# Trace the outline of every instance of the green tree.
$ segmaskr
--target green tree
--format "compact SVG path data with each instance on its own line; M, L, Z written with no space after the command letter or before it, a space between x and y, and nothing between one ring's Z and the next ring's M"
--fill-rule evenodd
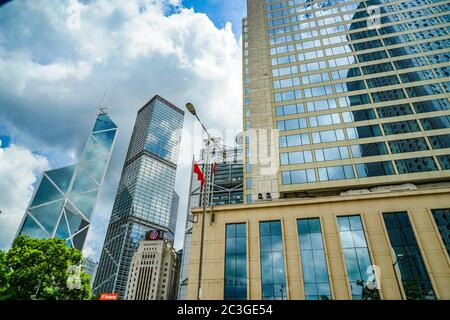
M68 273L69 266L80 266L83 258L81 252L73 248L69 248L63 240L55 239L34 239L24 236L15 239L11 249L4 256L1 269L5 269L6 279L6 284L0 287L0 295L5 299L9 299L28 300L32 299L43 300L80 300L89 299L91 295L90 284L90 276L82 271L72 275ZM68 281L73 284L77 284L79 286L72 287L68 286Z
M0 250L0 300L2 300L2 296L4 296L4 292L6 291L7 287L7 275L6 260L6 256L4 252Z

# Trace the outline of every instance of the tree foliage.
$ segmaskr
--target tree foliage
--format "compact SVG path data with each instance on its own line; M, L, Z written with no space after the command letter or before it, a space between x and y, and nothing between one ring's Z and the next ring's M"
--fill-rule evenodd
M28 300L32 299L43 300L78 300L89 299L91 294L90 285L90 276L82 271L80 275L79 287L74 289L73 287L69 289L68 282L69 275L67 270L71 266L79 266L82 262L82 256L81 252L73 248L69 248L63 240L55 239L34 239L24 236L16 238L10 250L5 254L0 254L0 299L9 299Z

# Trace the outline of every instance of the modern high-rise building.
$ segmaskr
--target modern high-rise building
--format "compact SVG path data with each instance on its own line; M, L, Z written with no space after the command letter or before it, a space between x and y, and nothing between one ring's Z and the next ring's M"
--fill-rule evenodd
M449 239L448 234L450 211L450 4L446 1L424 0L409 1L299 0L247 0L247 18L243 20L243 78L245 146L244 170L245 205L214 207L214 221L205 224L205 239L201 242L201 223L193 225L187 297L195 299L450 299ZM200 287L201 297L197 296L199 263L203 264ZM193 210L194 218L201 216L202 210ZM204 248L203 262L199 260L202 244Z
M174 188L177 168L178 154L184 117L184 112L169 102L159 96L155 97L139 110L124 166L109 225L94 286L94 293L118 293L120 300L124 298L128 276L133 255L148 231L156 229L162 231L166 240L173 244L175 232L178 201L178 196L174 194Z
M35 238L59 238L65 240L68 246L82 250L89 228L92 215L94 211L99 192L108 166L117 133L117 126L109 117L103 108L97 117L93 130L89 136L88 141L78 163L70 166L45 172L38 186L35 191L18 232L18 235L25 235Z
M404 182L426 182L439 181L450 176L450 155L447 149L450 145L449 114L449 31L446 26L449 22L449 3L445 1L420 0L407 2L390 1L276 1L248 0L248 17L244 22L244 71L245 119L246 129L253 129L259 134L268 129L268 139L262 139L249 133L246 141L247 155L245 162L251 166L246 172L246 194L249 200L255 200L259 194L271 193L274 198L287 198L301 195L335 192L350 187L365 187ZM274 170L264 163L264 149L275 152L270 154ZM279 130L273 136L271 140L270 130Z
M166 240L156 240L154 241L142 241L133 257L125 295L125 300L174 300L175 298L179 264L178 256L171 243Z
M244 203L243 190L243 151L242 146L237 145L233 148L224 146L213 146L210 151L216 165L216 171L214 175L211 162L210 166L207 189L208 201L208 206L216 206L236 204L240 204ZM189 277L189 263L192 239L192 231L194 223L190 208L200 208L203 204L203 195L201 186L201 182L194 178L191 183L190 206L186 222L183 252L181 262L180 275L178 293L178 300L187 300L187 292ZM206 147L201 152L200 159L197 163L203 172L206 173Z

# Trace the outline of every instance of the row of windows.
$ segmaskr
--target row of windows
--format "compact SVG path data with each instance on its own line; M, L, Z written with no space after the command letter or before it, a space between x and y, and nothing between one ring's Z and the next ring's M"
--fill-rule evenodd
M317 182L332 181L346 180L358 178L365 178L383 176L396 175L392 161L384 161L382 162L376 162L360 164L355 165L357 176L355 175L355 171L352 165L346 165L318 168L316 177L316 170L313 169L283 171L281 174L282 185L288 185L301 184ZM394 160L399 174L406 174L426 172L437 171L438 167L433 157L417 158ZM450 155L436 156L443 170L450 170ZM296 154L292 156L293 160L302 160L300 155ZM305 152L303 154L303 161L306 161ZM292 159L289 156L289 161Z
M430 279L407 212L389 212L382 215L394 257L402 255L402 259L395 259L396 271L401 273L400 281L408 300L432 300L436 298ZM360 215L337 216L338 232L347 274L348 284L351 288L352 300L378 300L380 296L373 267L363 223ZM333 300L330 284L330 280L320 218L297 219L297 233L299 244L305 299L310 300ZM260 261L262 296L264 300L282 300L287 299L286 275L282 225L280 220L259 222ZM247 243L246 224L226 224L225 280L224 295L226 300L247 300ZM432 215L440 233L443 242L450 255L450 240L449 236L450 214L450 209L432 210Z
M336 99L330 99L314 101L311 101L305 104L293 104L278 106L276 108L276 114L278 117L317 111L329 110L338 108L338 103L341 108L369 103L369 99L367 95L359 95L357 96L343 97ZM450 110L450 102L446 99L435 99L411 103L416 113L423 113L439 111ZM413 114L413 110L409 104L404 103L389 106L379 107L376 108L379 118L386 118L410 115ZM361 119L368 120L374 118L370 109L352 111L351 113L355 121L359 121Z

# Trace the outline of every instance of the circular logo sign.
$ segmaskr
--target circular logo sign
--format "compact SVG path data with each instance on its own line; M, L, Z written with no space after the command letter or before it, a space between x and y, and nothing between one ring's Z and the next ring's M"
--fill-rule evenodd
M155 230L153 231L151 231L149 235L149 239L152 240L157 240L159 237L159 231Z

